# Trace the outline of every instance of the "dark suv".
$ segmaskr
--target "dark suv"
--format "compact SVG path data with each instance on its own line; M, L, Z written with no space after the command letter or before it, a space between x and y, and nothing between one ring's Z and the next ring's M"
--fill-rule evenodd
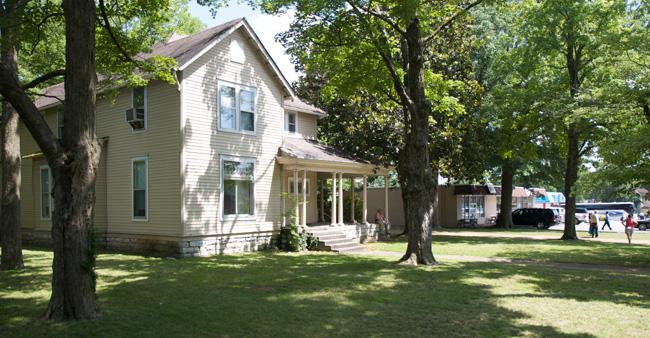
M535 226L539 229L545 229L557 223L558 221L556 216L552 209L534 208L522 208L512 211L512 218L514 225L530 225Z

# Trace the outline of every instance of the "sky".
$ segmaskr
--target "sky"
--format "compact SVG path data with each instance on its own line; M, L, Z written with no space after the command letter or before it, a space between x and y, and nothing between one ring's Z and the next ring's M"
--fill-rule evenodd
M263 14L259 11L255 10L244 4L239 4L235 1L231 0L231 4L227 7L219 9L214 19L208 8L199 5L194 1L190 1L189 7L191 14L202 20L209 28L225 22L241 17L245 17L262 42L265 47L284 75L290 83L298 79L299 75L291 64L289 56L285 54L285 48L279 43L275 42L275 35L280 32L288 30L293 17L290 12L286 14L274 16Z

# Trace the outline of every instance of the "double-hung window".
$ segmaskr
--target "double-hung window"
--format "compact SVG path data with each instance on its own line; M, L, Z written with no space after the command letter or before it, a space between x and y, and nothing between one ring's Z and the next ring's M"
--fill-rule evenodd
M219 126L219 130L237 131L245 133L255 133L256 89L252 87L248 87L224 82L219 82L218 99L219 103L218 105L219 109L218 114Z
M221 167L223 186L223 216L248 215L254 215L254 179L255 159L238 157L222 156L221 161Z
M52 200L51 193L52 195L51 186L51 174L49 166L41 166L40 169L41 207L41 219L51 219Z
M296 134L297 128L296 113L292 113L288 112L285 115L285 131L289 134Z
M148 214L148 160L146 157L132 158L132 216L133 220L147 220Z
M131 115L127 114L127 118L132 127L133 131L139 131L146 130L147 126L147 92L146 87L133 87L132 90L132 108Z
M58 138L61 143L63 139L64 129L64 113L63 109L61 109L57 111L57 122Z

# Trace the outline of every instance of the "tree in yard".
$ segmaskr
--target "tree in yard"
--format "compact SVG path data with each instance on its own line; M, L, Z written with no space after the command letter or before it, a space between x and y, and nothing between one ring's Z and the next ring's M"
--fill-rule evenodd
M0 270L20 269L24 267L22 252L22 244L20 228L20 191L21 177L20 168L21 164L20 145L20 140L18 132L18 114L8 102L2 102L2 113L0 125L0 162L2 166L0 170L2 176L0 185L2 189L0 197L0 233L2 252L0 258ZM0 18L7 23L0 27L0 62L8 68L12 74L18 74L18 53L16 39L19 33L19 29L15 23L20 20L14 13L17 3L13 0L0 1Z
M144 60L133 56L148 49L154 43L163 39L168 32L173 13L168 0L137 2L100 0L97 7L93 0L64 0L61 7L57 4L48 7L24 2L15 8L21 25L28 27L36 12L41 14L37 29L51 22L55 27L42 31L51 35L41 36L23 28L20 44L32 46L32 51L38 50L41 38L57 39L56 32L65 31L65 52L52 58L64 56L65 68L48 72L25 84L21 83L21 78L7 62L0 63L0 93L15 109L46 158L54 179L54 207L52 215L52 236L54 255L51 297L45 318L58 320L94 318L98 311L95 297L94 246L92 230L92 212L94 204L94 184L100 153L100 145L95 133L95 106L98 71L114 86L129 84L141 85L152 79L162 79L173 83L174 60L154 56ZM56 138L35 106L28 89L65 74L64 131L61 142ZM38 63L39 55L30 55L25 61ZM6 21L1 21L1 28L9 27ZM95 63L96 53L102 62ZM65 28L59 31L57 24Z
M281 38L296 62L305 70L316 69L326 81L324 95L337 91L346 96L365 90L373 97L381 97L383 102L391 101L404 113L398 122L402 130L397 166L405 204L407 226L409 230L407 251L400 261L415 264L436 264L432 252L431 227L434 221L435 198L437 187L437 173L430 155L431 132L435 130L435 114L453 115L464 109L457 98L450 94L456 89L457 83L430 69L431 60L427 60L428 51L438 44L441 34L469 9L481 2L453 1L445 2L405 1L294 1L262 0L257 2L267 13L279 13L288 8L295 9L295 19L289 30Z
M545 109L557 113L556 117L564 120L566 140L566 171L564 177L564 191L566 198L565 228L562 239L578 239L575 230L575 187L582 157L594 149L596 139L595 135L598 131L597 115L592 113L601 107L593 103L593 90L602 85L601 81L594 76L595 70L606 62L611 43L618 37L625 11L625 2L599 1L548 1L540 2L531 0L522 2L522 20L527 23L521 33L531 58L538 61L537 67L543 68L547 77L556 79L563 88Z

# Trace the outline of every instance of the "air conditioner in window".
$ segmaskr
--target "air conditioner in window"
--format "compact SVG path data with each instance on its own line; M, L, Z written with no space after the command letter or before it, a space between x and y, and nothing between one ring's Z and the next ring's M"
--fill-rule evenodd
M145 112L144 108L130 108L126 110L126 121L132 125L133 129L140 129L144 128L144 124Z

